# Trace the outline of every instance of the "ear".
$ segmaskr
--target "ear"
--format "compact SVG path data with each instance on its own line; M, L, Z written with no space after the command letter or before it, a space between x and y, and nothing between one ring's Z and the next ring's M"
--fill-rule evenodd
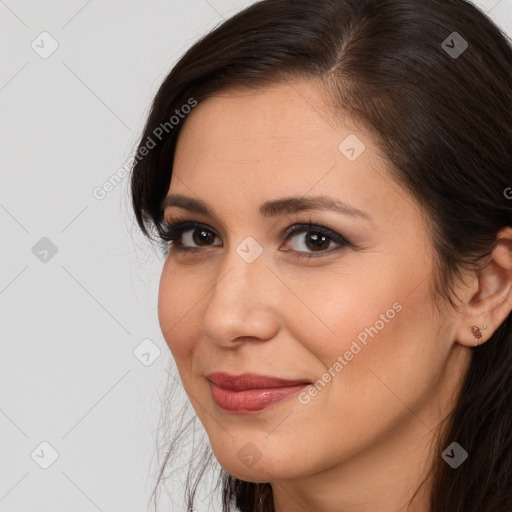
M470 347L480 345L488 340L509 314L512 309L512 228L508 227L500 231L497 236L497 244L492 254L488 256L487 263L480 273L473 273L464 301L460 309L462 315L456 330L456 339L460 344ZM477 326L476 336L473 326ZM477 336L479 331L482 337Z

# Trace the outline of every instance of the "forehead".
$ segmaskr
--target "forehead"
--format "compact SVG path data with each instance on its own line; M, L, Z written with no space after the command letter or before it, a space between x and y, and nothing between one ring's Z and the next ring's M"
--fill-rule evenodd
M187 119L180 135L180 144L182 139L196 139L193 144L201 143L201 148L223 159L230 157L242 161L250 159L254 160L261 156L261 151L265 149L265 155L285 155L289 158L293 155L314 158L319 156L309 151L320 145L325 147L339 137L334 127L334 117L325 104L321 90L307 81L294 84L283 83L259 89L246 90L234 89L222 92L206 100L196 107ZM307 148L301 149L305 143Z
M281 84L255 90L234 89L220 93L199 104L184 121L178 141L174 161L174 171L181 174L186 173L189 180L210 178L219 183L225 177L232 179L243 177L246 183L250 172L256 179L256 183L263 185L263 181L270 179L276 186L280 182L303 181L304 186L311 185L334 166L341 167L347 174L354 173L364 180L361 170L363 166L379 157L371 135L360 127L336 117L325 103L325 95L315 83L299 82L292 84ZM364 151L357 160L350 162L340 151L339 146L347 137L355 135L364 145Z

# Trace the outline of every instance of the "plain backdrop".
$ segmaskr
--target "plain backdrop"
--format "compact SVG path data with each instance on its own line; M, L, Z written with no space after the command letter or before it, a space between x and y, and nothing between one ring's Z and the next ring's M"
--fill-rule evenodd
M117 0L62 0L56 1L0 0L1 65L0 70L1 181L0 192L1 259L0 265L0 512L126 512L147 510L154 477L155 435L167 373L174 365L159 328L156 309L158 281L163 261L135 229L129 201L128 177L110 189L103 185L114 175L121 176L138 140L153 95L177 59L195 40L236 11L253 2L232 0ZM512 0L482 0L476 3L512 36ZM178 477L167 485L171 500L161 510L182 512L182 481ZM213 497L204 495L197 510L220 510Z

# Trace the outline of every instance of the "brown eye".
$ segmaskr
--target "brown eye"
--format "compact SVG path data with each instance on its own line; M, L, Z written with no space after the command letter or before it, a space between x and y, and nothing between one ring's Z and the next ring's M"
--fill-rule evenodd
M215 233L206 226L192 221L185 221L176 223L166 223L160 236L164 255L168 255L170 250L177 252L194 251L199 250L203 247L210 247L216 236Z
M314 256L315 253L331 253L327 249L331 248L332 244L343 247L351 245L347 240L337 233L327 228L316 226L309 224L297 225L286 234L286 241L296 237L298 242L290 251L296 252L298 257L307 257Z
M328 236L318 232L314 231L309 231L297 238L298 240L303 242L302 247L312 251L316 252L328 249L332 240L330 240ZM295 247L294 250L300 250L300 244L298 244L299 248Z
M210 245L213 241L215 237L212 233L207 230L203 228L195 228L195 229L184 231L182 235L188 231L192 231L192 235L190 238L194 243L200 246L205 245Z

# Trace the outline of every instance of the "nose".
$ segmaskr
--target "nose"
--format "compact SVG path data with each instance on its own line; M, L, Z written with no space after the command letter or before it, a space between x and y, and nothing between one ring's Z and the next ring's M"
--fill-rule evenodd
M200 329L203 335L219 346L228 347L236 346L242 341L265 341L274 337L278 329L277 310L276 306L279 302L278 293L278 280L266 265L263 252L257 259L250 263L245 260L232 248L221 266L213 287L205 298L205 304L200 323Z

